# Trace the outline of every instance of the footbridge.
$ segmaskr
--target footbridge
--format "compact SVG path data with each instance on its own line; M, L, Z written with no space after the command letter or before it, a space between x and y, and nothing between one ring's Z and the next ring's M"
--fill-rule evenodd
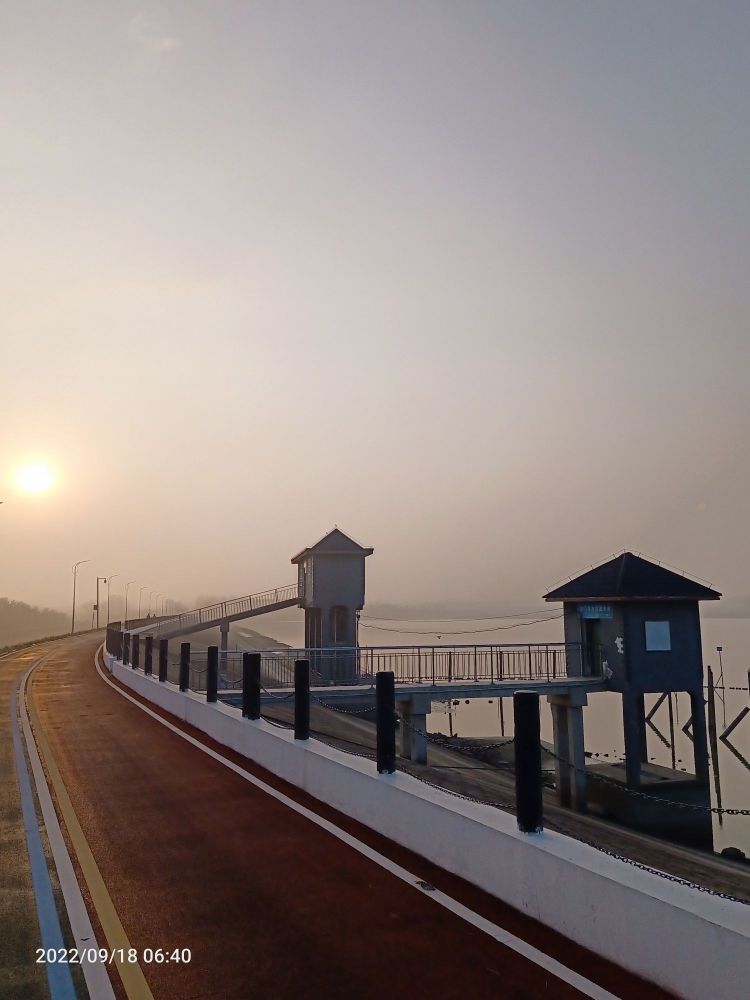
M151 634L158 638L170 639L218 627L224 633L231 623L249 618L282 610L299 605L301 597L299 584L290 585L216 603L172 616L155 619L135 629L130 630L131 634Z

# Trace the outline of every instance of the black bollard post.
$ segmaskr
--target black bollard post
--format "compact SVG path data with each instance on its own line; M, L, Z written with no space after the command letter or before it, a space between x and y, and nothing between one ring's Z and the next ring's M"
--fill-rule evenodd
M145 639L144 668L144 674L148 675L152 675L153 653L153 636L149 635Z
M395 684L394 673L390 671L381 671L376 674L376 731L377 753L377 773L394 773L396 769L396 729Z
M518 692L513 695L515 737L516 805L518 828L525 833L541 832L543 828L541 757L539 695L533 692Z
M140 636L136 634L132 636L132 669L138 669L140 665Z
M310 703L309 682L309 660L296 660L294 674L295 682L295 699L294 736L295 740L309 740Z
M158 678L160 682L164 682L167 680L168 658L168 639L160 639L159 644L159 657Z
M183 692L189 689L190 653L190 642L182 642L180 649L179 684L179 690Z
M242 715L252 720L260 719L261 677L261 655L245 652L243 656L242 699Z
M123 659L122 661L124 665L128 665L130 657L130 633L123 633Z
M217 701L218 681L218 657L219 651L217 646L209 646L207 652L207 667L206 696L207 702L214 703Z

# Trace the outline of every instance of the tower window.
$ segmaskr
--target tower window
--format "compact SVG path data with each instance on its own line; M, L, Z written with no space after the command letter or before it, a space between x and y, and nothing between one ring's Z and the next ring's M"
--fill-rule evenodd
M671 642L670 625L669 621L645 621L645 641L646 651L671 651Z

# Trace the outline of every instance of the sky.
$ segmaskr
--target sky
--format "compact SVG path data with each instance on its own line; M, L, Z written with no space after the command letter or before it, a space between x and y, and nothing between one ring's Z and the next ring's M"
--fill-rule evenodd
M480 2L328 0L146 4L1 0L0 5L0 210L0 409L0 595L56 607L70 606L71 564L80 559L79 597L90 602L96 575L115 574L191 605L198 594L239 595L294 581L290 557L336 525L376 550L367 563L369 601L480 612L535 607L551 584L627 548L710 580L733 604L750 606L748 516L750 173L750 9L745 2ZM55 483L40 496L19 489L16 473L31 461L47 465Z

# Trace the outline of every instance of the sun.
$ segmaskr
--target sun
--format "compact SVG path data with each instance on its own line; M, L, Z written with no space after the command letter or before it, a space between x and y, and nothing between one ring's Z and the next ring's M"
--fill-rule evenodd
M53 484L54 478L48 467L40 463L33 463L27 465L20 469L16 476L16 480L18 484L25 492L37 494L45 493Z

